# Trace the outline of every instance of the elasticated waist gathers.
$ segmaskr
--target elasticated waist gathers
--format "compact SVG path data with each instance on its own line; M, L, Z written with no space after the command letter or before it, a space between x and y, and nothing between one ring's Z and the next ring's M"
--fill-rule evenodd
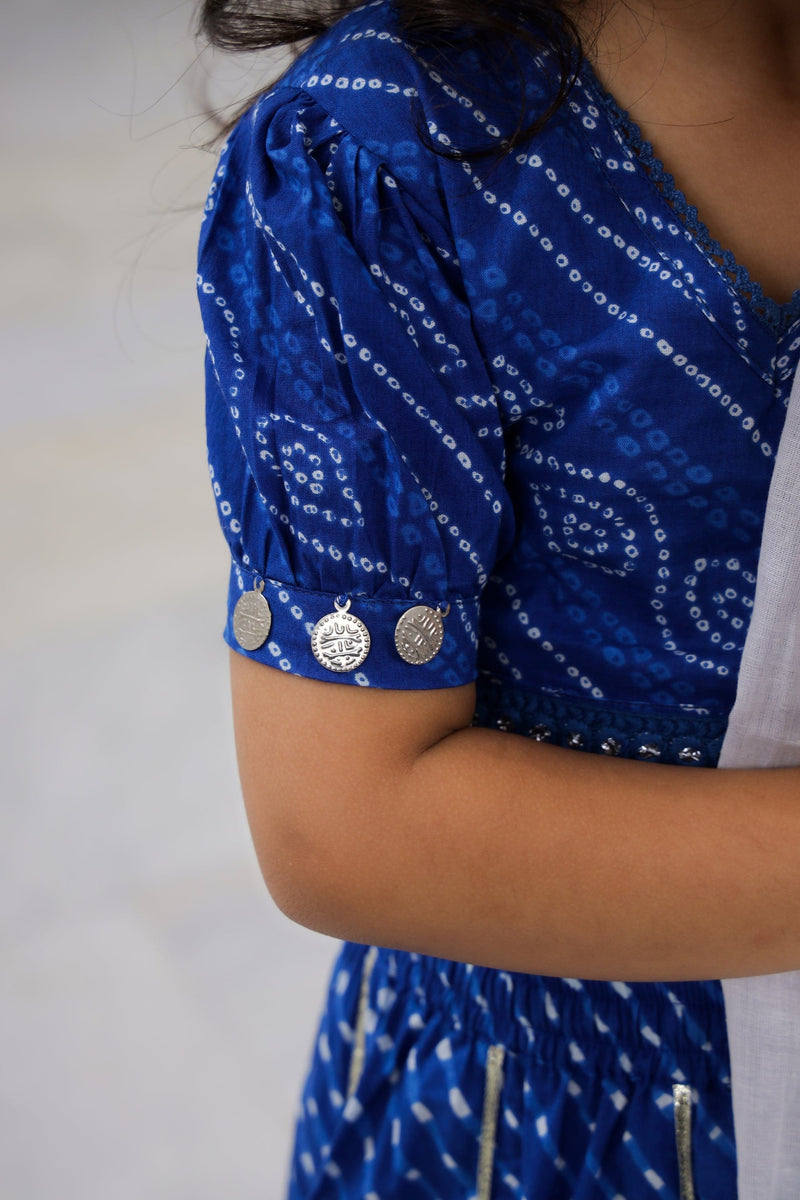
M476 967L419 955L346 944L336 966L302 1106L292 1178L292 1199L352 1196L419 1198L502 1200L545 1197L549 1200L638 1200L652 1195L680 1200L731 1200L737 1194L727 1041L721 986L717 981L670 984L630 984L548 978Z

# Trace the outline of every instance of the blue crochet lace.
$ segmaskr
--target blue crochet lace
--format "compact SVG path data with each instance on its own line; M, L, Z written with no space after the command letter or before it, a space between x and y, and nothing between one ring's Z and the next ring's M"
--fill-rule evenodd
M698 214L697 208L690 203L656 154L650 142L644 138L639 127L631 117L602 86L592 75L592 89L605 108L618 135L641 166L655 187L681 221L700 250L716 269L720 270L736 293L777 337L782 337L800 317L800 288L788 302L781 304L765 294L760 284L752 278L746 267L737 261L733 253L716 240Z

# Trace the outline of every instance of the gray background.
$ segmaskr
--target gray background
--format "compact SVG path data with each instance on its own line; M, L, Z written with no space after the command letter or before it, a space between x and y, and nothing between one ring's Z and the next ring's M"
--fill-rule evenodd
M220 639L228 558L216 524L206 472L202 417L202 338L194 302L194 249L202 202L215 160L196 148L210 134L202 116L205 98L219 104L257 89L269 69L202 53L191 39L193 5L157 0L26 0L4 7L0 53L3 125L1 209L0 478L2 523L0 660L0 1192L5 1200L269 1200L282 1194L295 1103L334 946L281 918L265 893L250 846L236 780L227 689L227 653Z

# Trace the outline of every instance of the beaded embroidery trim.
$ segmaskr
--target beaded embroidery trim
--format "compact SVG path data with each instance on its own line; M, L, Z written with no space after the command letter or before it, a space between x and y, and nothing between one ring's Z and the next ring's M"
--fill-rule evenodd
M544 694L524 690L495 679L483 677L477 681L477 700L474 724L516 733L538 741L602 755L702 767L716 767L728 718L677 711L673 713L630 710L583 700L579 697Z

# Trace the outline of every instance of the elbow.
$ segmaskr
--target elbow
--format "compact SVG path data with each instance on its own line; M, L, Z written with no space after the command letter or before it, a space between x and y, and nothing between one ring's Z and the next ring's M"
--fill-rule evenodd
M316 928L315 915L321 902L315 885L316 873L312 864L317 860L318 854L313 841L304 832L300 823L289 814L276 812L274 806L245 791L245 803L251 835L262 877L273 902L286 917L295 922L310 928Z
M336 914L324 883L324 875L317 865L318 859L312 848L290 836L276 837L267 845L257 846L257 855L263 879L271 898L283 915L293 922L319 933L338 936Z
M349 833L350 824L329 800L324 801L325 820L309 809L318 810L308 800L279 808L275 805L255 803L246 794L245 799L252 838L263 879L274 903L288 919L309 929L333 937L358 939L358 915L367 901L363 894L365 883L364 874L355 867L358 852Z
M407 874L408 856L418 853L420 805L411 784L424 752L454 730L469 724L474 707L474 687L410 692L376 688L342 687L265 667L231 651L231 669L235 732L239 773L252 837L264 880L277 906L292 920L320 932L357 941L390 938L395 934L397 897Z

